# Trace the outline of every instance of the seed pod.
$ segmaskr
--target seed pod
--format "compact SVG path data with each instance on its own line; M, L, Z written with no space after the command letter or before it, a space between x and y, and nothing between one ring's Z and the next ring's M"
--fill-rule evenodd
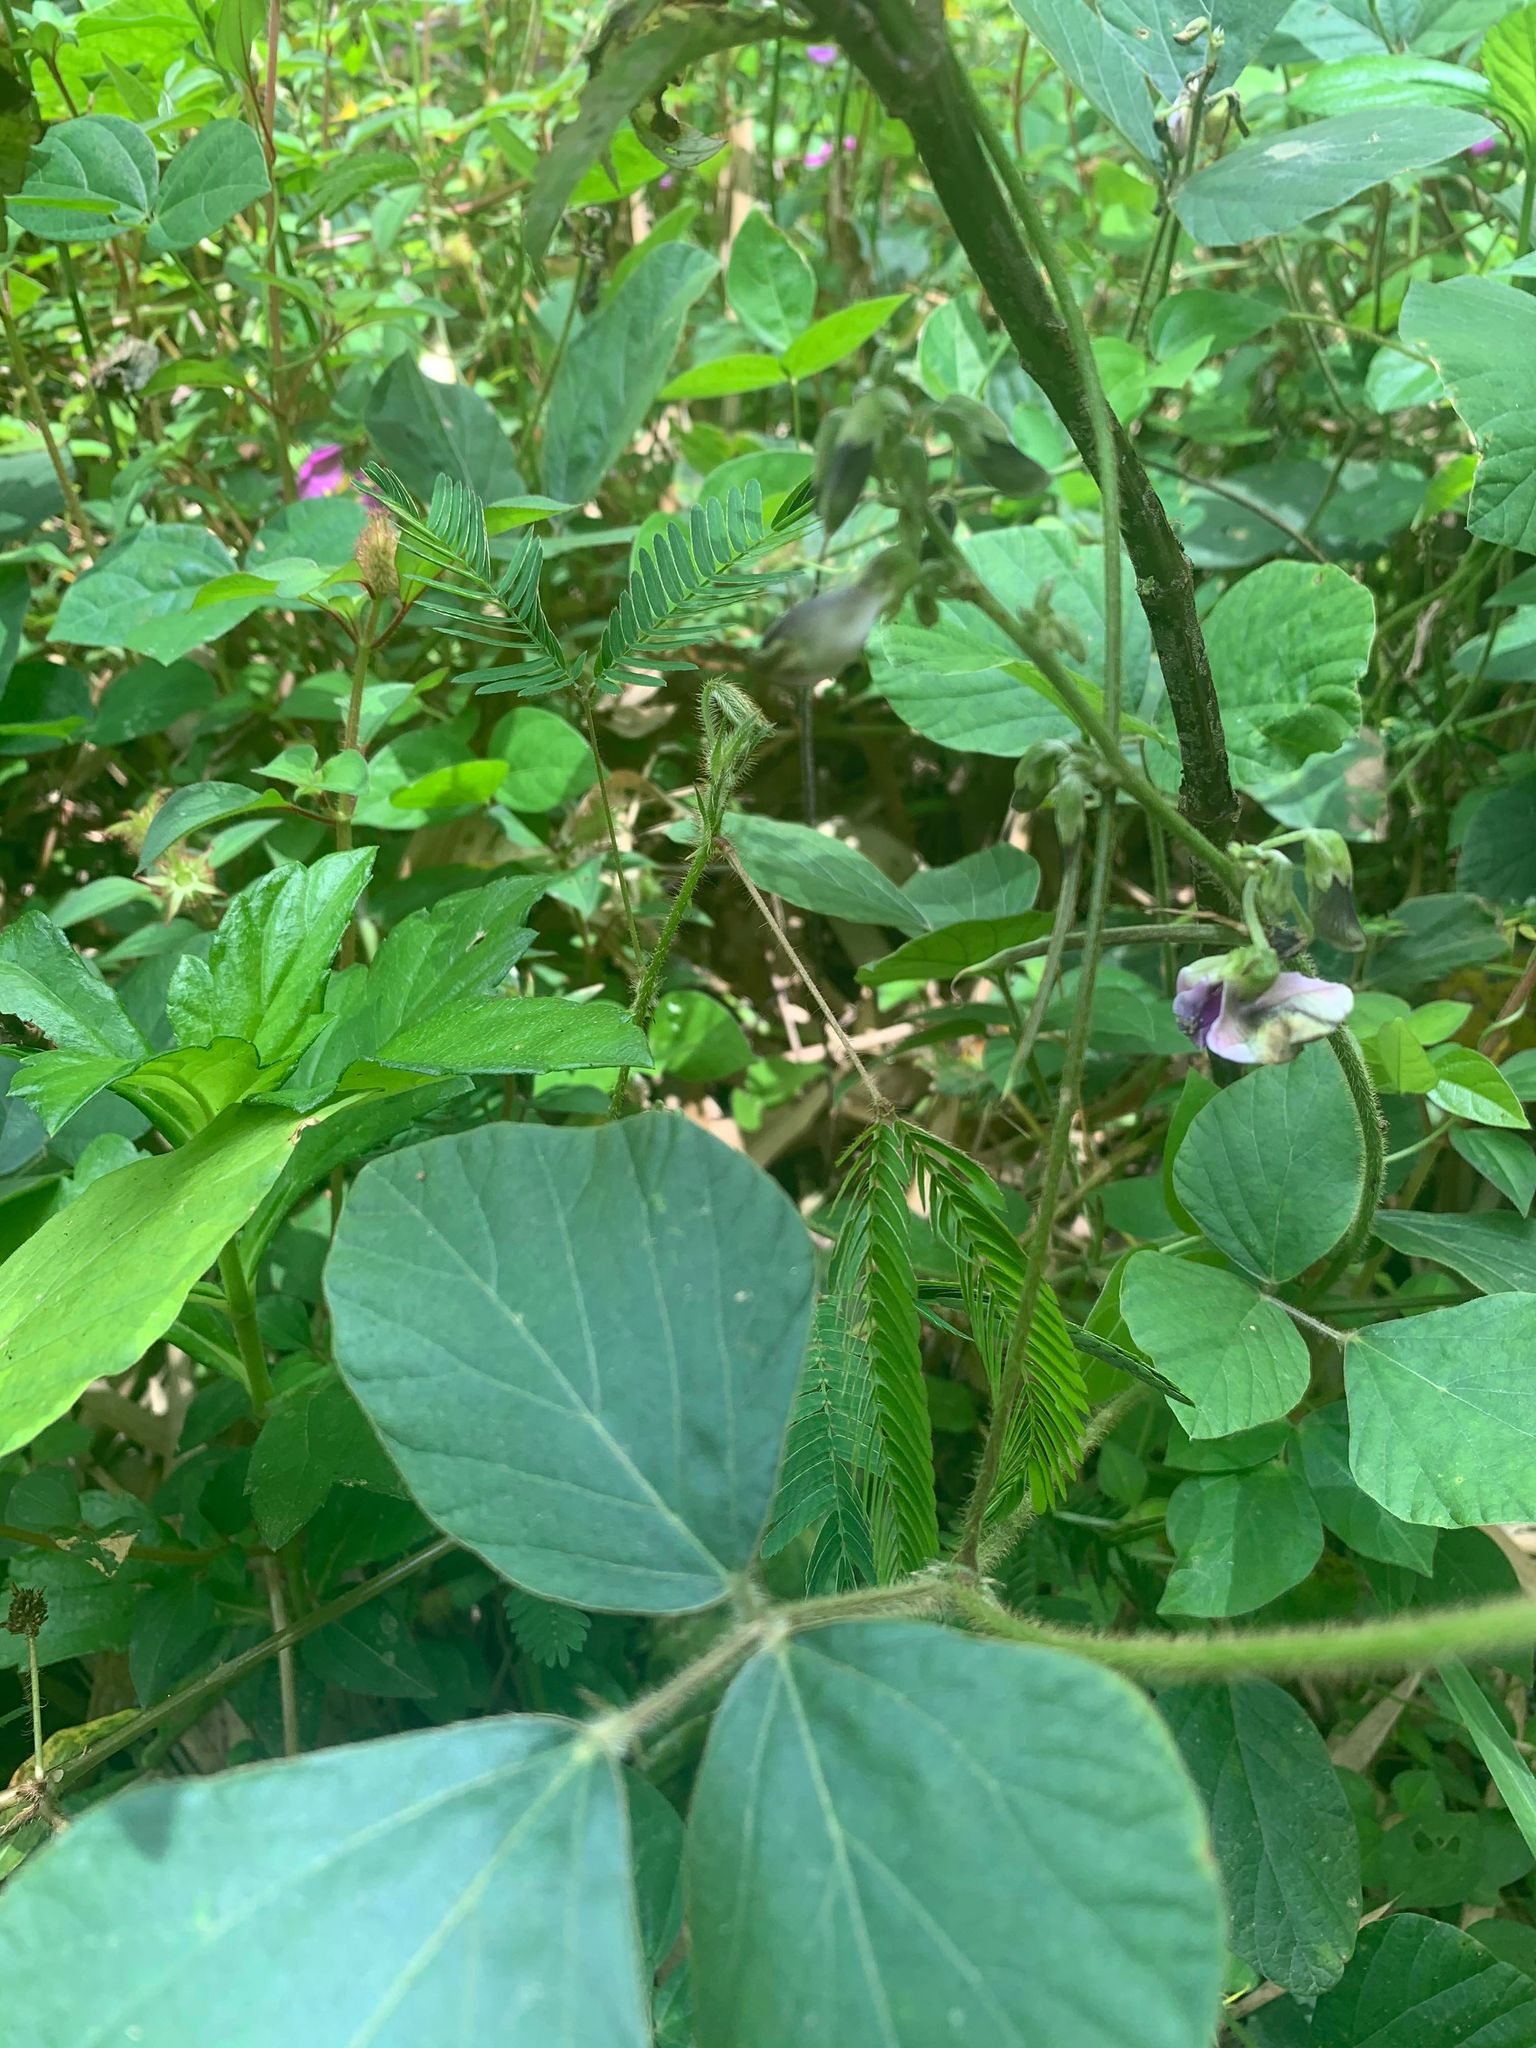
M870 475L881 428L880 413L862 398L848 411L830 414L817 438L816 507L828 537L836 533L855 509ZM834 433L827 430L835 419L837 423Z

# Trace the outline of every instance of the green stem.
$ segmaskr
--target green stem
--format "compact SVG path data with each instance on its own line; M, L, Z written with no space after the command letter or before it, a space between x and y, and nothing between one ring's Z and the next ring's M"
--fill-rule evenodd
M232 1325L254 1410L258 1418L264 1417L271 1401L273 1391L263 1342L259 1331L254 1294L237 1243L231 1238L219 1255L219 1269Z
M65 1767L49 1789L61 1798L110 1758L151 1732L159 1723L212 1703L261 1667L268 1659L285 1651L325 1626L404 1583L454 1550L454 1542L445 1536L318 1607L159 1702L149 1706Z
M1107 722L1092 707L1053 650L1045 646L976 577L968 561L939 520L930 516L927 531L964 580L963 599L977 607L1014 641L1027 660L1041 671L1074 721L1097 748L1115 781L1203 863L1236 901L1241 899L1244 875L1236 862L1212 843L1127 757Z
M1063 867L1052 931L1045 943L1044 966L1030 1011L1019 1033L1000 1094L1004 1103L1013 1095L1038 1038L1067 946L1074 937L1081 943L1088 935L1069 931L1077 906L1082 860L1082 841L1076 838L1064 850Z
M765 158L766 180L766 210L770 221L775 221L777 198L777 172L775 156L775 140L778 126L781 94L781 74L784 37L780 35L774 38L771 61L769 101L766 119L766 145Z
M35 1634L29 1631L26 1636L28 1663L28 1691L32 1725L35 1778L41 1786L46 1780L40 1676Z
M1522 257L1531 249L1532 237L1533 203L1536 203L1536 130L1533 131L1527 147L1516 243L1516 259Z
M1325 1293L1353 1261L1369 1237L1383 1197L1386 1166L1384 1130L1379 1101L1360 1046L1347 1026L1340 1026L1328 1039L1353 1100L1364 1151L1364 1168L1361 1192L1351 1225L1316 1283L1316 1292Z
M368 608L358 634L340 752L355 751L362 755L364 751L359 738L363 703L380 604L378 597L370 597ZM349 851L352 847L352 823L356 805L356 795L344 792L337 799L336 838L338 851Z
M1536 1637L1536 1602L1523 1595L1477 1605L1410 1613L1383 1620L1333 1627L1174 1634L1159 1632L1101 1636L1010 1614L976 1587L955 1583L948 1591L949 1611L978 1631L1014 1641L1060 1649L1151 1683L1217 1681L1262 1675L1284 1680L1305 1676L1346 1676L1378 1670L1410 1669L1451 1656L1482 1658L1528 1649Z
M645 963L629 1012L631 1020L643 1031L648 1026L665 966L678 931L700 881L713 857L717 836L715 830L701 818L700 837L666 917L656 943ZM609 1114L616 1117L622 1109L631 1071L627 1065L619 1070L610 1098Z
M1084 934L1083 957L1058 1088L1057 1111L1052 1125L1016 1316L987 1433L981 1464L967 1507L965 1530L957 1558L962 1565L975 1566L1011 1417L1024 1388L1033 1322L1046 1276L1058 1192L1066 1163L1086 1056L1094 988L1103 933L1115 823L1114 805L1106 800L1100 809Z
M32 374L24 344L13 317L7 291L0 284L0 321L11 355L11 360L58 482L69 519L82 546L88 543L89 531L82 505L73 480L53 433L40 393Z
M637 924L611 804L606 770L599 745L591 688L583 687L576 691L582 707L587 736L596 772L598 793L608 842L624 912L632 957L638 965L642 956Z

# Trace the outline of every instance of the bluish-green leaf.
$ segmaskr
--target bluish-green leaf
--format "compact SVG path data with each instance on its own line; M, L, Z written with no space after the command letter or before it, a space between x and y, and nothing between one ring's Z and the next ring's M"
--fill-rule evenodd
M256 131L243 120L223 119L210 122L175 153L161 181L155 219L146 238L146 247L155 252L184 250L219 230L270 187L265 155Z
M792 1205L763 1173L685 1120L656 1112L598 1129L496 1124L392 1154L362 1170L345 1208L325 1277L339 1364L421 1506L447 1531L528 1590L584 1607L637 1612L677 1612L716 1602L751 1558L766 1518L810 1319L810 1245Z

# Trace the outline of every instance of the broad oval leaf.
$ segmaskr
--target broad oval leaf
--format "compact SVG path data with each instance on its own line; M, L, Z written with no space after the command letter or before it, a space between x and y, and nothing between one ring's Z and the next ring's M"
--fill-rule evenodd
M1299 1470L1274 1461L1253 1470L1198 1477L1179 1484L1169 1501L1164 1526L1179 1559L1159 1606L1159 1614L1223 1617L1246 1613L1269 1602L1309 1575L1322 1552L1323 1534L1317 1508Z
M808 327L792 341L782 356L783 369L791 379L800 379L820 373L860 347L885 325L907 299L900 293L872 299L851 302Z
M183 1147L98 1178L15 1252L0 1270L0 1457L27 1442L66 1410L95 1378L126 1370L169 1328L190 1289L252 1212L290 1156L296 1119L284 1112L242 1106L228 1112Z
M1343 204L1377 183L1436 164L1492 137L1496 131L1481 117L1451 107L1416 106L1355 111L1248 144L1197 171L1176 194L1173 207L1195 241L1216 247L1241 244L1288 231Z
M1359 1845L1354 1820L1322 1738L1302 1708L1277 1685L1259 1681L1172 1689L1159 1694L1157 1704L1207 1805L1230 1916L1230 1940L1234 1951L1273 1982L1310 1997L1337 1983L1354 1948L1361 1906Z
M699 2048L931 2048L944 2041L996 2044L999 2048L1205 2048L1213 2022L1222 1948L1220 1907L1196 1803L1165 1732L1139 1695L1107 1674L1058 1653L967 1639L920 1623L844 1623L765 1650L736 1678L715 1721L690 1816L686 1858Z
M1536 1295L1511 1292L1381 1325L1351 1335L1346 1353L1352 1471L1363 1489L1402 1520L1445 1528L1536 1519L1536 1386L1528 1367L1536 1348Z
M291 1761L206 1778L140 1786L95 1808L7 1887L0 1914L8 2032L36 2048L75 2048L109 2038L157 2048L219 2043L219 2048L334 2048L457 2048L472 2038L562 2042L564 2048L640 2048L648 2041L622 1785L613 1762L572 1723L524 1715L346 1745ZM46 1956L68 1959L68 1967L37 1967Z
M1289 1279L1326 1253L1342 1236L1357 1208L1363 1183L1364 1149L1352 1098L1330 1047L1312 1046L1288 1064L1257 1069L1221 1092L1196 1114L1178 1151L1172 1178L1177 1197L1210 1241L1244 1270L1270 1283Z
M815 275L809 262L761 208L751 211L735 234L726 273L726 292L733 311L762 345L780 355L810 325L816 294ZM786 372L775 363L775 381L782 381Z
M929 917L860 850L831 834L792 821L732 811L726 814L725 830L743 868L759 888L782 897L796 907L861 923L893 926L911 936L928 929Z
M1308 2039L1309 2048L1437 2048L1455 2042L1470 2048L1519 2048L1536 2037L1536 1983L1524 1972L1496 1959L1483 1945L1455 1926L1413 1913L1399 1913L1364 1929L1344 1979L1318 2002Z
M657 1112L598 1129L495 1125L398 1152L363 1169L348 1200L325 1274L339 1364L424 1511L459 1541L527 1589L573 1605L634 1613L687 1611L717 1601L751 1558L767 1516L809 1325L812 1267L809 1242L791 1203L762 1172L684 1119Z
M1443 283L1414 282L1404 302L1399 327L1401 339L1433 359L1457 412L1478 445L1480 458L1472 490L1468 527L1474 535L1525 552L1536 550L1536 299L1515 284L1469 274Z
M10 216L20 228L46 241L84 243L104 241L144 222L155 202L159 171L153 145L140 127L119 115L83 115L53 127L31 154L25 185L9 202Z
M1304 1342L1284 1310L1232 1273L1144 1250L1131 1257L1121 1277L1121 1309L1136 1345L1194 1404L1181 1418L1192 1439L1225 1436L1286 1415L1306 1393L1311 1366Z
M157 252L187 249L224 226L252 201L270 190L265 153L253 128L239 119L220 119L207 124L172 158L161 183L155 221L146 239L146 247Z

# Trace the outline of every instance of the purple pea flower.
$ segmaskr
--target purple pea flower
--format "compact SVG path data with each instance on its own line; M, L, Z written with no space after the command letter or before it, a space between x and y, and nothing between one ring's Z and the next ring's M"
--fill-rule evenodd
M831 142L821 142L813 145L805 154L803 158L804 168L816 170L828 163L834 154Z
M1497 148L1499 137L1491 135L1471 144L1463 153L1467 158L1475 158L1484 156L1492 152Z
M838 48L833 45L818 44L807 46L806 54L810 61L818 65L825 66L835 63L838 57Z
M1176 1020L1199 1050L1208 1050L1236 1064L1275 1064L1288 1062L1303 1045L1325 1037L1346 1020L1353 1006L1353 992L1345 985L1279 969L1270 949L1246 948L1194 962L1179 973L1173 1007Z
M336 494L347 488L348 476L340 444L319 444L300 462L296 474L297 494L302 500Z

